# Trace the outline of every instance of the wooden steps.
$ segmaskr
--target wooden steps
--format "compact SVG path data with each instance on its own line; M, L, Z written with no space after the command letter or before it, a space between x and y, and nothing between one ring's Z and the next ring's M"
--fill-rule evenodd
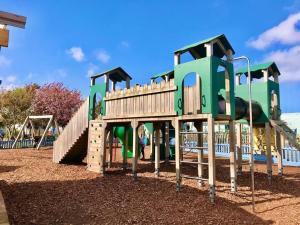
M88 117L89 103L89 99L87 98L78 110L71 119L60 135L54 143L53 148L53 161L56 163L81 162L86 155L88 139Z

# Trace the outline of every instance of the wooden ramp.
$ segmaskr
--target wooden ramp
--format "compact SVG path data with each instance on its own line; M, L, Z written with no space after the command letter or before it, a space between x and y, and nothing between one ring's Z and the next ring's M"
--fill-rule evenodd
M88 118L89 102L88 97L71 119L58 138L54 143L53 148L53 161L56 163L79 162L81 162L87 153L88 133Z
M300 151L300 146L297 142L296 139L296 135L293 131L284 121L278 120L270 120L271 126L277 130L279 132L288 140L291 145Z

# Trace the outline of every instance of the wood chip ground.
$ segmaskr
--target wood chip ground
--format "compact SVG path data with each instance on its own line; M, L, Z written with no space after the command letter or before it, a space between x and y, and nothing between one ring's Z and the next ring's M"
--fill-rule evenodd
M194 180L184 180L181 192L175 192L175 168L174 164L167 165L161 164L161 177L158 179L154 177L154 165L149 161L139 161L138 170L138 181L133 181L130 170L124 172L116 168L110 169L104 178L95 173L85 170L85 165L60 165L52 163L52 149L38 150L24 149L22 150L0 150L0 185L5 201L11 224L100 224L215 224L300 224L300 168L284 167L284 178L277 177L276 166L273 166L274 175L271 186L267 181L266 164L256 164L255 171L255 185L256 213L251 212L251 200L249 168L245 164L243 176L238 178L238 193L233 195L230 191L229 174L229 160L223 159L217 159L217 196L215 204L210 204L208 197L207 185L199 188ZM186 166L183 173L195 176L197 172L196 167ZM113 167L119 167L120 163L114 163ZM118 155L117 160L122 161Z

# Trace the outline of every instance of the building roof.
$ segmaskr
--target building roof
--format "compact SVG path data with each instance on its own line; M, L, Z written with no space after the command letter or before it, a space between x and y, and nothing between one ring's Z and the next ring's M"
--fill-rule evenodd
M151 79L154 80L160 77L169 76L170 79L174 78L174 70L169 70L171 71L167 71L159 73L158 73L152 76Z
M110 80L117 82L126 81L128 77L131 81L132 80L131 76L124 70L120 67L117 67L110 70L92 76L90 77L95 79L101 77L105 75L108 75Z
M190 45L188 45L177 50L173 53L177 53L182 54L186 52L190 52L190 53L194 58L205 57L206 55L206 51L205 44L218 39L222 44L226 50L231 50L234 55L235 53L235 52L231 45L224 34L221 34L195 43ZM219 47L214 47L214 55L215 55L221 58L225 55L224 54L223 50Z
M250 66L251 77L253 78L257 78L258 79L263 77L263 73L262 70L264 70L268 69L269 71L269 75L272 76L276 73L279 75L280 75L280 72L275 62L266 62L268 63L258 64ZM240 75L244 74L247 76L249 75L247 74L248 70L247 67L244 67L237 70L236 75Z

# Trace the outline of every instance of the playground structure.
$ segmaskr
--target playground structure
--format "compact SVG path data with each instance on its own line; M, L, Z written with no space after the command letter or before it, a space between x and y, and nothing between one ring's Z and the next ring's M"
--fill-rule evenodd
M182 179L196 179L201 186L204 181L208 180L210 201L214 202L216 177L215 150L216 139L215 126L219 124L225 124L228 128L228 137L230 152L230 165L231 191L235 192L237 187L236 181L237 175L242 173L242 126L248 124L249 114L249 104L247 92L247 84L241 84L241 75L246 74L246 70L242 68L235 75L232 62L232 57L235 53L225 35L219 35L182 48L174 52L174 70L157 74L151 78L151 84L130 86L130 82L132 78L120 67L92 76L89 97L78 110L55 142L54 141L53 161L57 163L80 162L87 155L87 169L104 175L106 168L112 164L113 139L117 130L123 128L122 141L124 149L123 168L127 168L127 154L130 146L132 153L132 173L135 180L137 176L137 166L139 154L138 130L141 125L151 124L153 128L150 133L150 143L155 155L155 173L158 177L160 173L160 158L161 144L165 145L165 162L169 162L170 136L170 127L175 128L175 137L176 187L179 191ZM272 160L271 143L278 160L278 173L282 175L282 162L281 149L286 139L290 144L297 146L293 133L280 119L280 100L278 77L280 73L275 63L270 63L251 67L251 76L258 79L263 78L262 82L253 83L254 100L252 102L254 125L256 130L264 129L264 149L257 145L260 151L266 151L268 179L272 178ZM192 147L197 153L197 161L185 159L183 152L190 148L188 144L190 139L196 140L196 144ZM198 176L193 177L182 174L182 167L187 164L197 164ZM195 84L191 86L186 85L185 77L191 74L195 74ZM181 56L186 53L190 53L194 60L187 62L181 63ZM208 178L204 177L203 167L208 165ZM187 123L192 123L195 129L184 129ZM126 87L120 90L115 89L118 82ZM161 133L163 133L165 143L160 143ZM104 83L98 83L99 78L104 78ZM159 84L154 81L159 78L163 78ZM271 132L275 134L275 141L272 140ZM207 152L207 163L204 158L204 152ZM129 134L132 128L132 136Z

